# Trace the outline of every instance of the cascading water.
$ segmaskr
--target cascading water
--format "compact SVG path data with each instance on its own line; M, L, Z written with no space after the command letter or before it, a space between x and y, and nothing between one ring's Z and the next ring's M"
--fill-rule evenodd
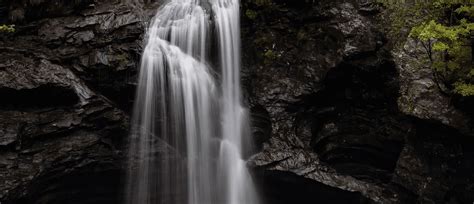
M212 4L212 8L215 14L215 21L217 29L221 71L222 79L221 117L222 121L221 135L222 137L220 149L220 178L224 178L228 180L220 182L226 184L222 189L227 189L226 195L230 204L257 203L256 191L242 156L245 147L249 147L250 142L248 137L250 133L247 112L243 107L241 103L242 102L240 88L240 62L241 58L240 31L240 9L239 0L214 0Z
M127 179L126 204L255 204L259 203L253 183L242 156L244 149L248 147L247 137L249 128L246 109L242 107L240 88L240 39L239 0L211 0L204 2L197 0L172 0L160 9L153 20L147 34L146 46L143 52L133 119L129 155L129 173ZM217 44L220 69L221 81L217 81L210 66L210 46L215 38ZM214 38L211 31L214 26L216 31Z

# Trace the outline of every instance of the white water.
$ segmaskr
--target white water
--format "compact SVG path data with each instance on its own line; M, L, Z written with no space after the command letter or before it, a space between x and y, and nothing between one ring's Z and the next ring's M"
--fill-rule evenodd
M133 120L129 155L130 165L127 181L126 204L259 204L252 180L242 156L244 148L248 148L248 127L247 110L243 108L240 89L240 41L239 0L211 0L207 3L196 0L172 0L159 10L148 30L146 46L143 52ZM210 51L212 43L217 43L218 62L219 68L214 70L210 66ZM210 5L206 11L203 5ZM218 82L216 75L222 76Z

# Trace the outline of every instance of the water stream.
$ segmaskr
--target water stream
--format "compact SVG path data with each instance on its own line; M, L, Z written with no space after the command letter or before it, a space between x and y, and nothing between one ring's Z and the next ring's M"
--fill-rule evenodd
M243 106L240 88L240 43L239 0L211 0L204 2L197 0L171 0L158 10L147 32L146 45L142 57L130 141L126 204L258 204L258 198L250 175L242 156L245 149L249 147L249 128L247 112ZM211 58L211 53L219 55ZM214 63L218 67L210 67ZM212 63L213 58L219 59Z

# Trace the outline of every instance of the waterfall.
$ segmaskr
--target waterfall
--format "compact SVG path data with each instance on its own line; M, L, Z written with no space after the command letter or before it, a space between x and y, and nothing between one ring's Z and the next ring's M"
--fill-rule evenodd
M249 145L249 127L246 109L242 105L242 99L240 89L240 43L239 0L211 0L204 2L197 0L172 0L159 9L152 21L146 35L146 44L142 57L130 138L129 161L125 200L127 204L259 204L256 191L242 154ZM209 50L214 48L213 44L217 44L218 62L213 62ZM210 64L217 64L218 68L213 68Z
M250 135L248 115L246 109L242 105L240 79L241 54L240 35L240 9L239 0L213 0L212 4L212 8L215 14L215 22L217 29L219 53L219 61L221 69L222 81L221 94L221 118L222 122L221 135L222 137L220 149L220 177L228 180L220 182L225 183L224 189L227 189L226 196L230 204L257 203L256 189L254 189L251 178L242 157L244 150L250 144L248 136Z

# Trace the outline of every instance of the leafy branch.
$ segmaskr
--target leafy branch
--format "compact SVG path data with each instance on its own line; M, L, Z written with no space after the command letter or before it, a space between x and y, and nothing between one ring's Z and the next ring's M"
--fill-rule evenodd
M12 33L10 32L15 32L15 26L13 25L0 25L0 32L7 32Z

